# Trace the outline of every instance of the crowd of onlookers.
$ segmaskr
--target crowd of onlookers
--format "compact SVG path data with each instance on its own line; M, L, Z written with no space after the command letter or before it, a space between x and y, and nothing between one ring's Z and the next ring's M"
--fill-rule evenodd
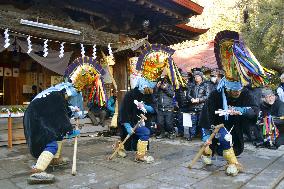
M194 69L191 73L181 72L182 76L186 82L186 85L175 90L171 84L170 79L166 76L160 78L155 87L152 96L152 102L146 102L152 104L156 112L156 116L152 116L152 120L148 123L148 127L152 129L152 134L156 136L157 139L166 138L174 139L176 137L182 137L187 140L191 140L194 138L198 138L202 139L203 135L208 135L207 131L199 127L199 121L200 113L206 100L212 91L217 89L217 85L223 76L223 72L220 70L214 70L203 72L199 69ZM246 86L243 90L248 90L251 95L253 96L259 107L259 116L254 119L248 120L246 125L243 126L246 141L252 141L256 147L263 146L271 148L276 148L280 145L284 144L284 116L284 102L284 74L280 76L281 82L275 93L268 87L259 88L259 87Z
M199 120L200 114L205 102L213 90L217 90L217 85L224 75L222 71L217 69L203 71L200 69L194 69L189 73L180 70L181 75L185 81L186 85L175 90L168 76L161 76L158 81L151 94L144 95L146 96L145 104L150 105L153 107L156 113L147 115L148 119L146 125L151 131L152 136L154 136L158 139L165 138L173 139L177 137L181 137L190 141L194 138L198 138L202 139L203 135L208 135L207 131L199 127ZM247 86L242 90L248 90L250 94L254 96L254 98L259 106L259 114L258 118L248 120L246 125L243 126L243 130L245 134L245 139L253 142L257 146L277 147L282 144L284 144L284 118L280 116L284 116L284 74L280 75L281 82L275 93L268 87L263 88ZM100 117L100 124L103 124L105 117L113 116L116 97L116 95L112 94L107 105L103 111L94 109L95 107L89 106L90 110Z
M186 84L185 86L182 86L178 89L174 90L172 86L168 77L162 77L154 89L153 98L153 103L157 114L157 118L156 122L158 128L156 134L155 132L157 138L162 138L167 137L172 138L179 137L183 137L188 140L191 140L201 134L201 129L198 125L200 113L206 100L210 94L211 91L216 89L219 81L223 76L222 71L218 70L211 70L206 78L201 69L194 69L191 73L184 72L180 70L182 76Z

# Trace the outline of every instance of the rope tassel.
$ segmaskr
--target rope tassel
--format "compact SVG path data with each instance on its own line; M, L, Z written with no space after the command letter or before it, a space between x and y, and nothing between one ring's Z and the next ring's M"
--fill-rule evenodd
M8 48L10 45L9 32L8 34L9 29L7 29L9 28L5 29L4 35L5 41L4 48Z

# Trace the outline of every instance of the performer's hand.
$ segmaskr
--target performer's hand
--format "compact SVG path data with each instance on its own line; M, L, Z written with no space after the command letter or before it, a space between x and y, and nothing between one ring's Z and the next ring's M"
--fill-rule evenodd
M136 100L134 100L134 104L136 105L137 109L141 110L143 113L147 113L147 111L143 102L144 101L139 102Z
M208 140L206 140L204 144L206 146L208 146L212 144L212 142Z
M166 89L167 87L167 83L164 83L161 87L162 89Z
M135 132L133 130L133 129L129 123L125 123L124 126L128 134L130 135Z
M161 85L161 81L159 81L156 86L159 88Z
M80 130L74 130L68 133L67 134L67 138L70 139L79 135L80 134Z
M137 108L141 110L144 108L145 108L144 105L144 103L142 102L138 102L137 104Z
M191 100L192 103L197 103L198 102L197 99L193 98Z
M229 113L231 115L241 115L243 114L239 111L234 110L230 110Z
M79 112L80 110L80 108L76 106L75 105L74 110L75 112Z
M72 110L71 111L75 112L79 112L80 110L80 108L76 106L70 106L68 107Z
M141 127L145 126L145 121L144 120L140 123L140 127Z
M210 135L206 135L202 137L202 141L205 142L207 142L208 138L209 140Z
M126 128L127 133L130 135L133 133L134 133L133 128Z

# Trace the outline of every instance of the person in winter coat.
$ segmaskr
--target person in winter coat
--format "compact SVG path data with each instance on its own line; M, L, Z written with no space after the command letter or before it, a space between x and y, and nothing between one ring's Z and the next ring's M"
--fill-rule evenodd
M205 102L207 99L209 95L209 92L208 85L204 82L203 73L199 71L196 71L193 73L194 77L194 84L189 86L188 89L187 94L187 98L189 102L189 112L191 113L192 125L189 130L189 140L196 136L197 132L200 131L200 128L198 128L199 120L200 113L203 107Z

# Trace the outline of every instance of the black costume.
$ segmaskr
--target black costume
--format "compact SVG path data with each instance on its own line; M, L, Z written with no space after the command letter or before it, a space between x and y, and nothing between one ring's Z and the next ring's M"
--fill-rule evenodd
M129 123L132 127L134 127L140 119L138 116L143 113L142 111L138 109L136 105L134 104L134 100L141 102L141 101L145 102L145 99L147 101L148 96L143 94L139 91L138 87L136 87L126 93L122 102L120 106L119 115L119 127L121 135L121 140L124 140L128 133L127 132L123 124L125 123ZM125 149L128 151L136 151L137 149L137 143L139 139L139 136L135 134L130 137L124 145L125 145ZM149 125L149 123L146 123L150 121L151 120L147 120L146 122L145 120L145 125ZM150 105L152 104L148 104L146 105ZM148 117L147 115L146 113L146 117Z
M223 108L222 93L216 90L211 93L203 108L202 113L201 111L200 127L207 129L210 129L211 125L217 125L223 123L229 132L234 125L234 127L231 133L232 134L233 146L234 151L237 156L241 154L244 148L243 133L243 128L247 123L247 118L256 118L258 114L259 109L255 101L253 96L250 95L247 89L244 89L239 97L235 99L227 97L228 103L229 106L240 107L250 107L245 115L237 116L229 116L229 120L225 120L224 116L220 116L217 114L215 114L215 111ZM213 152L217 150L218 155L222 155L222 149L218 148L217 144L218 140L214 138L210 147Z
M47 144L53 141L58 141L62 140L66 133L72 131L72 127L68 113L70 113L70 109L68 107L68 103L65 99L63 93L59 91L54 91L50 93L50 94L43 98L38 98L32 101L28 107L25 113L24 118L24 126L25 136L32 155L37 159L41 153L44 149Z

